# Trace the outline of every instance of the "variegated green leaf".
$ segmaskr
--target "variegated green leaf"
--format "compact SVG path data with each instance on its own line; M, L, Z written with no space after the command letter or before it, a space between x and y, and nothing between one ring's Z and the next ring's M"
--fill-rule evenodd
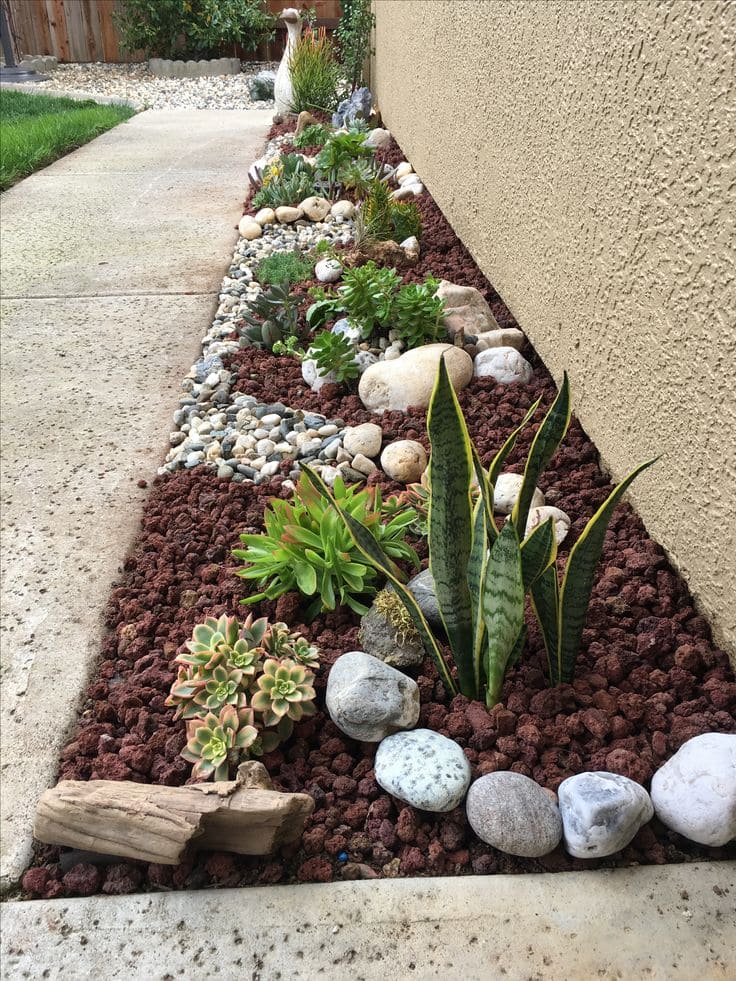
M524 540L521 547L522 555L522 568L525 593L529 591L532 585L547 568L555 562L557 554L557 544L553 519L549 518L540 525L536 526L528 538Z
M483 642L485 627L481 614L482 606L482 594L488 551L488 538L486 517L484 503L480 498L474 507L473 532L473 542L467 572L468 583L473 607L473 663L475 698L480 696Z
M494 515L494 506L493 487L489 480L488 476L484 469L476 448L472 445L473 461L474 469L478 483L478 487L481 499L483 501L486 519L487 533L490 545L496 540L498 534L498 529L495 522Z
M483 616L487 633L486 666L487 685L486 702L490 708L500 700L503 681L508 662L524 623L524 595L520 546L516 529L509 521L501 531L491 550L487 564L483 596Z
M532 499L538 480L567 432L571 416L571 408L568 376L565 371L562 385L555 400L545 416L534 438L527 459L521 491L512 512L512 520L520 536L524 537L527 519Z
M588 523L570 553L560 589L559 604L559 633L557 651L557 668L559 681L572 682L586 617L596 568L599 561L608 525L616 505L635 478L654 463L654 458L637 467L617 485Z
M458 671L460 690L465 694L474 692L473 651L473 611L467 575L472 543L472 520L470 486L473 463L472 447L463 416L443 358L439 365L428 413L427 427L431 448L429 471L430 497L428 516L428 535L430 566L440 613Z

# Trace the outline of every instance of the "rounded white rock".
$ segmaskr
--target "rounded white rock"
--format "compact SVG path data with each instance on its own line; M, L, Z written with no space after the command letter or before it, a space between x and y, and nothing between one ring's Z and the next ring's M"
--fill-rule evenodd
M477 377L490 377L500 384L521 383L525 384L532 380L533 373L531 365L515 348L507 346L501 346L488 349L477 354L474 365L474 372Z
M347 219L352 219L355 217L356 211L354 204L347 200L341 200L332 205L331 210L332 217L341 217Z
M451 739L429 729L419 729L409 732L399 732L383 740L377 750L374 767L376 781L385 791L416 808L437 813L450 812L464 800L471 778L470 766L461 747Z
M524 478L522 474L508 473L503 473L497 478L494 488L494 511L506 515L512 512L520 493ZM531 508L541 508L545 503L545 496L539 488L535 488L531 503Z
M386 446L381 455L381 465L384 471L391 479L406 483L411 483L419 481L427 465L427 454L421 443L411 440L398 440Z
M654 811L649 794L641 785L622 775L602 771L580 773L564 780L558 788L558 798L563 827L564 844L569 854L579 858L596 858L608 856L626 847L642 826L652 819Z
M245 215L239 222L238 229L240 235L247 240L254 240L261 237L263 233L261 225L250 216Z
M311 196L302 201L299 205L299 209L303 212L306 217L313 221L318 222L323 221L330 214L331 206L330 202L323 197Z
M402 161L397 165L394 176L397 181L413 172L413 167L408 161Z
M342 264L337 260L332 258L328 258L319 261L315 267L315 275L318 281L325 283L333 283L340 279L342 272Z
M528 538L532 531L541 524L552 518L554 525L555 536L558 545L562 543L569 532L571 525L571 519L565 512L558 508L546 505L540 506L534 506L534 500L528 514L525 531L525 538Z
M271 208L266 207L259 210L254 217L255 221L262 226L268 224L273 224L276 220L275 211Z
M346 428L343 435L343 445L346 451L353 456L362 455L369 458L375 457L380 453L383 436L382 428L378 425L373 423L366 423L353 427Z
M303 216L302 208L285 206L280 206L275 209L275 215L278 221L282 223L293 223Z
M393 733L415 726L420 712L419 688L411 678L380 660L362 651L351 651L340 656L333 665L328 676L325 703L331 719L338 728L352 738L365 742L378 742ZM323 468L323 478L326 470L335 468Z

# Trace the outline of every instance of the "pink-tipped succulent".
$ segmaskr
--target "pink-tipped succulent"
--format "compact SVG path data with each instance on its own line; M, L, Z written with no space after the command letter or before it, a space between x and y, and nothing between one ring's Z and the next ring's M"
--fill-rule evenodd
M191 721L187 727L188 741L181 753L182 757L194 764L192 775L203 779L228 780L230 763L234 763L258 740L258 730L248 721L252 719L252 712L246 709L240 712L230 705L226 705L217 715L208 712L204 718Z
M263 653L261 644L269 624L265 617L254 621L250 615L242 625L236 618L223 615L218 619L209 618L194 628L192 639L186 645L188 650L178 655L177 662L208 673L220 664L241 670L245 677L252 678L257 672Z
M301 635L297 632L291 632L286 624L281 622L272 624L263 637L263 647L267 655L275 659L291 659L309 668L316 669L319 665L319 653L317 647L311 644Z
M231 670L219 664L212 671L201 689L194 697L193 701L200 715L203 711L217 712L226 705L231 705L237 708L244 708L247 704L246 690L248 686L243 684L243 672L237 669Z
M262 714L265 726L277 725L284 716L296 722L306 715L312 715L315 711L313 703L315 692L313 687L314 675L302 665L288 659L282 660L269 659L264 662L263 673L257 680L257 689L251 700L252 707Z

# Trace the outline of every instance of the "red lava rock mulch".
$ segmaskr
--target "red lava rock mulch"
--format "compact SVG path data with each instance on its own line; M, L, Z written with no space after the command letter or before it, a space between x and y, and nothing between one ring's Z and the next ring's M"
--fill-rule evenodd
M654 771L688 739L706 731L735 732L736 685L726 655L714 646L707 622L695 611L689 591L629 505L618 507L609 528L593 594L575 683L551 689L545 684L543 647L535 621L530 616L528 649L521 664L508 675L501 704L490 710L463 697L448 698L429 659L416 674L422 703L419 723L456 740L465 750L475 777L503 768L523 773L554 790L564 778L584 770L609 769L647 785ZM382 791L373 777L374 745L357 743L339 732L322 709L329 667L342 652L357 648L358 618L349 611L334 612L304 625L298 595L256 606L257 613L285 620L321 647L323 666L317 679L319 715L296 726L293 739L263 759L278 789L311 793L316 805L301 842L262 860L212 852L192 856L175 868L80 855L50 846L36 845L36 864L22 880L27 892L48 897L146 890L401 876L569 870L725 858L736 849L700 847L667 830L656 819L642 829L627 848L607 860L583 861L569 857L562 848L539 860L504 855L474 838L461 807L448 814L431 814L408 807ZM171 659L203 617L248 612L238 602L251 587L233 574L237 566L230 554L240 532L262 528L262 511L274 489L227 482L199 468L154 479L139 537L107 608L108 634L77 730L61 755L60 779L113 779L179 785L188 780L191 767L178 755L185 742L184 726L164 704L174 673ZM238 390L355 423L374 419L354 395L330 385L315 395L304 388L298 363L250 350L234 357ZM527 352L536 370L530 385L501 386L477 379L459 396L472 434L486 464L535 398L543 396L537 423L554 396L554 384L532 350ZM562 507L573 519L572 531L561 548L562 559L611 486L599 467L597 450L576 421L540 483L549 503ZM419 198L428 250L414 276L433 274L479 287L489 299L501 324L514 324L511 317L426 193ZM426 439L424 411L386 413L380 420L387 438ZM520 470L532 436L525 432L511 457L510 468ZM394 162L401 154L394 145L382 154ZM658 480L656 467L641 479Z

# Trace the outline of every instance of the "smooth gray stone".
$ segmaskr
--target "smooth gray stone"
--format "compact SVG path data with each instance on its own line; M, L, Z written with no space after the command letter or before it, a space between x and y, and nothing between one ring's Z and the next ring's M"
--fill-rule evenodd
M466 802L468 820L475 833L481 840L506 853L523 857L540 857L556 849L562 837L562 822L559 810L553 799L542 787L529 777L510 771L500 771L483 775L471 785Z
M367 742L378 742L388 735L415 726L419 715L419 691L415 681L362 650L342 654L331 668L327 683L326 706L332 720L338 728L352 738Z

